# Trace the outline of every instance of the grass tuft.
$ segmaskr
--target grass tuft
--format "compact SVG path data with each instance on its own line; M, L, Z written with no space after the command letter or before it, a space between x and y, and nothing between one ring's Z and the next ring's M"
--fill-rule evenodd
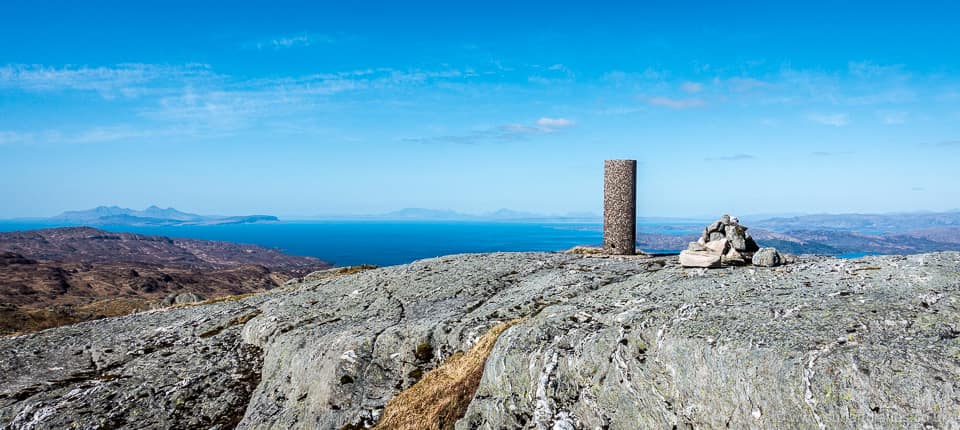
M463 416L479 385L485 363L499 336L510 327L523 321L521 318L495 325L466 353L457 353L436 369L425 374L418 382L389 401L375 429L382 430L444 430L453 429L456 422Z

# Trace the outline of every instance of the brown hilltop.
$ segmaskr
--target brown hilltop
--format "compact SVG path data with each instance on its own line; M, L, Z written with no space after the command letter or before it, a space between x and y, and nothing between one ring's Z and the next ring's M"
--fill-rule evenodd
M168 296L190 293L206 299L269 290L292 278L331 266L317 258L288 255L273 249L252 245L125 233L115 233L87 227L67 227L0 234L0 334L19 331L40 329L97 318L121 315L155 306Z

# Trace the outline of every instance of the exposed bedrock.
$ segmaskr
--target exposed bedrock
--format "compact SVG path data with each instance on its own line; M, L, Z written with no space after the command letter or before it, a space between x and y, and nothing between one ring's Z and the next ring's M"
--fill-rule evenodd
M853 260L801 256L796 263L775 268L735 267L710 270L681 268L674 258L608 257L538 253L506 253L449 256L345 276L302 282L243 299L136 314L0 339L0 428L362 428L376 423L386 402L455 353L469 349L479 337L500 322L527 317L501 335L487 360L481 383L457 429L700 428L960 428L960 252L909 256L870 257Z

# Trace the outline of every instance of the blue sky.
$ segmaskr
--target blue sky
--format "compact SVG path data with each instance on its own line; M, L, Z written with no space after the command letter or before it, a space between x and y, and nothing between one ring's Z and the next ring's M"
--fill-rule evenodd
M809 2L787 7L771 2L675 2L603 6L595 2L485 2L459 6L451 2L251 2L224 7L221 2L60 2L5 0L0 15L0 217L42 216L104 204L141 208L153 204L195 212L228 214L267 213L291 217L321 214L379 213L405 207L445 208L475 213L505 208L542 213L601 212L602 160L609 158L638 158L640 216L700 216L724 213L878 212L957 209L960 202L960 29L960 5L954 2Z

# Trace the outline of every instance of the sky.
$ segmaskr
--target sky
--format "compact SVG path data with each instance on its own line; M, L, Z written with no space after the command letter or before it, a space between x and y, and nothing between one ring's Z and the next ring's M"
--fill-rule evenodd
M0 17L0 218L44 216L102 205L142 208L152 204L205 214L271 214L286 217L381 213L412 206L482 213L502 208L548 214L601 212L603 159L638 159L638 211L640 216L715 216L721 213L750 214L935 211L960 209L960 3L947 1L905 2L808 1L786 6L775 2L395 2L267 2L93 1L3 0Z

